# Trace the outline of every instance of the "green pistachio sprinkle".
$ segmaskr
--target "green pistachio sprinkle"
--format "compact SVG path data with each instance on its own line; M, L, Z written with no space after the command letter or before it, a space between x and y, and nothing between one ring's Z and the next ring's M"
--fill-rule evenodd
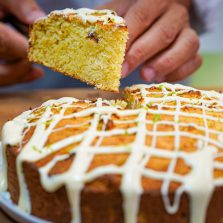
M52 123L54 119L50 119L51 120L47 120L45 123L46 128L47 127Z
M131 152L132 148L131 146L127 146L126 148L127 152Z
M162 91L163 87L163 84L160 84L158 87L158 89Z
M48 144L46 147L47 150L51 150L51 148L52 144Z
M172 96L176 94L176 92L171 92L166 95L168 96Z
M144 108L144 106L145 105L141 104L140 103L139 108Z
M129 135L128 129L127 131L126 129L124 135L127 136Z
M62 107L57 107L56 109L59 113L62 109Z
M39 153L42 153L42 151L35 146L33 144L32 148L33 150Z
M161 115L157 114L153 114L153 122L155 123L160 121L161 119Z
M146 106L146 110L150 109L153 105L152 101L151 103L150 101Z

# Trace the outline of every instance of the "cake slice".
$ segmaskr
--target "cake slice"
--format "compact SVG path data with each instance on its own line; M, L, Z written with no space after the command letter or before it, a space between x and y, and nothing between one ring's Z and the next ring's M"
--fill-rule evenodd
M118 92L121 74L121 67L123 62L127 39L128 39L128 32L127 27L123 19L114 12L110 10L95 10L84 8L75 10L73 9L65 9L51 12L48 16L37 20L30 29L30 45L28 55L29 60L46 66L54 70L88 83L95 86L99 89L104 90Z

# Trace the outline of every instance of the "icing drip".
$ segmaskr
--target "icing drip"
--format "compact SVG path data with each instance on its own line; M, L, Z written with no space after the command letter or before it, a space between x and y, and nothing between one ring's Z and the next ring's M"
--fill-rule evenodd
M20 194L19 199L18 206L29 213L31 212L31 205L29 197L29 195L26 184L25 185L25 180L22 168L22 165L24 161L33 161L37 160L42 157L41 156L40 154L35 154L37 153L33 150L33 146L38 145L39 148L43 148L44 145L47 140L49 135L58 122L62 117L62 115L59 115L53 118L56 120L46 129L46 128L45 124L50 117L51 113L52 114L50 105L56 101L51 100L44 104L46 107L47 105L46 110L42 117L38 120L36 128L31 138L27 144L24 147L19 154L16 161L17 169L17 173L19 182ZM70 100L65 100L68 98L65 98L61 101L69 103L67 104L69 105ZM66 109L66 104L60 113L64 113Z
M93 106L82 108L78 111L71 114L65 114L67 109L75 106L72 104L79 101L73 98L65 98L47 101L40 107L45 109L41 115L33 117L33 111L26 112L12 121L8 122L3 129L3 148L4 166L0 181L0 189L5 191L7 187L6 160L5 151L7 144L12 145L18 144L21 150L17 158L17 172L20 188L19 207L28 212L31 212L31 205L23 171L23 161L35 162L54 152L58 151L62 148L77 143L67 154L57 155L48 163L39 169L41 184L46 191L53 192L65 184L71 208L72 218L72 223L81 223L80 206L81 192L87 182L90 182L106 174L116 174L123 175L120 188L123 196L123 210L126 223L136 223L140 204L140 198L143 191L141 180L145 177L162 181L161 193L165 208L170 215L178 212L182 193L188 193L190 200L190 223L204 223L209 202L215 187L223 185L223 178L214 179L213 173L214 169L223 170L223 163L216 160L223 157L223 153L217 152L223 149L222 130L213 129L209 125L211 120L222 124L223 120L221 115L223 111L223 96L216 92L198 91L192 88L179 85L164 84L160 85L136 85L126 90L136 97L134 104L140 105L139 108L127 109L123 110L120 106L113 105L108 101L99 99L95 102L85 101ZM112 120L116 124L138 123L134 126L127 129L128 134L135 135L134 141L128 145L110 146L102 146L103 137L126 135L126 129L117 128L106 130L109 120L113 114L123 117L128 116L136 116L135 120ZM88 172L89 167L94 157L98 154L130 154L125 164L121 166L112 165L100 166ZM50 151L46 147L46 143L50 134L67 129L80 127L89 125L86 131L68 137L54 143L50 147ZM72 155L76 155L68 171L61 174L50 176L49 172L56 163L67 159ZM152 157L157 157L171 160L170 161L167 171L157 171L147 166ZM174 151L157 147L158 137L170 136L174 137ZM181 137L187 137L196 141L196 151L188 152L181 149ZM57 124L62 120L88 117L92 118L79 124L68 124L58 128ZM176 173L175 169L180 158L191 168L187 175ZM169 193L170 185L173 181L180 185L175 192L173 202L170 202ZM23 138L31 127L35 127L34 132L27 144L22 148ZM182 117L187 118L196 118L201 120L201 124L181 121ZM187 98L182 95L191 92L199 92L200 98ZM169 131L159 131L159 125L170 125L174 128ZM187 127L194 128L202 133L197 134L182 130ZM201 113L184 111L188 107L201 110ZM158 115L167 115L174 118L171 120L163 120ZM51 110L56 106L62 107L56 115ZM39 118L35 123L28 123L29 118ZM151 146L146 144L147 135L151 137ZM102 122L102 129L98 130L99 123ZM151 130L147 129L147 125L153 125ZM152 116L154 120L147 118L148 114ZM38 151L31 148L38 145ZM159 90L149 92L154 87ZM219 117L210 114L214 111ZM149 106L151 102L157 109ZM94 138L98 138L97 142L93 144Z
M16 146L22 141L23 135L23 131L26 126L26 124L24 121L26 117L30 112L31 111L26 111L12 121L8 121L3 127L2 132L2 170L0 170L0 192L2 191L6 191L8 186L7 183L7 168L6 153L6 149L7 145Z
M186 190L190 195L191 204L190 206L191 218L190 222L195 223L205 223L206 213L210 199L214 189L213 174L213 157L216 152L217 152L216 148L210 147L207 146L198 151L190 156L190 159L187 161L190 162L193 167L193 171L192 172L188 177L186 186Z
M133 223L137 222L137 217L140 201L140 195L142 194L141 181L141 174L139 170L139 166L144 154L143 148L138 147L138 145L142 145L145 144L146 130L146 125L145 121L146 117L146 113L145 109L141 109L140 113L139 114L137 122L138 122L138 127L136 131L137 133L135 143L132 145L130 157L129 156L128 160L125 165L121 187L121 189L124 199L123 207L125 216L125 222L128 223Z
M89 148L92 142L93 142L94 136L93 132L97 131L97 127L99 123L100 119L100 115L99 113L95 113L91 123L91 125L82 142L78 148L77 149L75 160L67 173L67 183L68 195L72 208L73 218L72 222L75 223L80 223L81 221L80 210L80 201L81 191L84 185L84 183L82 179L90 164L93 157L93 154L89 154ZM101 99L99 99L96 104L97 108L102 107L102 103Z

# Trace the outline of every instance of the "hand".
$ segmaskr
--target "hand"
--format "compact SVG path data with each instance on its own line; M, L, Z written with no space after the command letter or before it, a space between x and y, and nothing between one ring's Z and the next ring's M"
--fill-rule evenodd
M0 21L0 86L6 86L15 84L19 83L32 81L39 78L43 76L43 72L40 68L34 67L28 61L27 56L28 42L26 38L21 34L16 31L16 30ZM44 15L34 0L0 0L0 20L3 20L5 16L9 15L13 15L20 21L27 25L31 24L37 18Z
M178 81L185 78L201 66L201 57L197 54L199 47L199 40L196 33L189 25L189 17L188 8L190 5L191 0L181 0L177 1L169 0L114 0L109 3L100 7L101 8L109 8L117 12L119 15L124 17L128 26L129 32L129 40L127 44L127 50L125 60L122 71L124 77L126 76L140 65L142 65L140 73L142 78L146 81L150 82L153 81L161 82L166 81Z

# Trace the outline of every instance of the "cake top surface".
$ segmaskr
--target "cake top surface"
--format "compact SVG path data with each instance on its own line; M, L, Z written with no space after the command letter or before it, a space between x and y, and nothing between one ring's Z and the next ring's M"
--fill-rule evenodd
M19 152L18 158L20 162L27 161L34 163L40 172L42 186L48 191L53 191L63 185L67 185L69 189L68 194L77 194L71 205L74 211L73 216L73 222L80 222L81 217L79 209L75 205L85 184L92 186L91 183L98 180L105 175L117 175L113 183L116 188L121 190L124 202L124 211L126 222L131 223L136 222L137 214L140 202L140 195L145 191L160 190L162 195L165 208L171 214L176 213L179 207L181 195L186 192L190 195L192 208L191 223L202 223L205 217L206 209L214 188L223 184L223 95L213 91L202 91L180 85L173 85L164 83L157 85L135 85L125 89L127 106L121 101L117 103L101 99L93 101L64 98L48 101L38 108L25 112L13 120L6 123L3 130L3 144L14 146ZM21 169L18 174L21 191L20 204L23 209L29 210L29 201ZM174 192L174 199L172 204L168 195L170 191ZM61 162L69 163L66 168L60 169ZM70 187L69 185L75 183L76 187ZM201 192L202 196L197 196L197 192Z
M121 17L117 15L114 11L106 9L101 10L97 10L86 8L73 9L71 8L65 8L67 9L60 10L56 10L51 12L48 16L59 15L65 17L74 16L80 19L85 23L87 22L92 23L101 22L105 25L106 24L114 24L120 26L126 26L125 20ZM39 18L42 19L44 18Z

